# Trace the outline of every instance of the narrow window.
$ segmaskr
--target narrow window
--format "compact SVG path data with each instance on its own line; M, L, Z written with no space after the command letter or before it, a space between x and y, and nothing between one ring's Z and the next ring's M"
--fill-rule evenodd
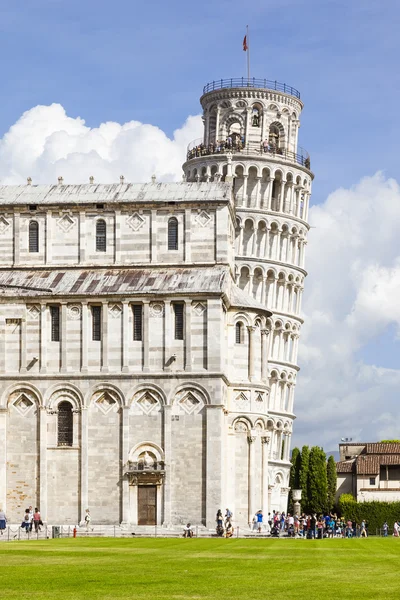
M370 484L371 486L375 486L376 481L375 477L371 477L370 480Z
M58 446L72 446L73 442L73 419L72 406L70 402L66 401L62 401L58 406L58 419L57 438L57 442Z
M60 340L60 310L59 306L50 306L51 324L51 341L54 341L59 342Z
M175 318L175 339L182 340L184 339L184 303L174 303L173 306Z
M142 305L133 305L133 337L134 341L142 341Z
M29 252L31 253L35 252L39 252L39 229L38 222L36 221L31 221L29 224Z
M168 250L178 250L178 223L177 218L173 217L168 220Z
M102 315L101 306L93 306L91 307L92 313L92 340L95 341L101 341L101 317Z
M96 224L96 251L101 252L106 252L106 223L103 219L99 219Z
M243 325L241 322L237 322L235 328L235 343L238 344L242 344L243 342Z

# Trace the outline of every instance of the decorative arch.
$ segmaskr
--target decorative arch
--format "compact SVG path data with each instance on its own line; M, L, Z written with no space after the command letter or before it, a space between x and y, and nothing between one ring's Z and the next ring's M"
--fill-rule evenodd
M238 416L232 423L232 428L235 432L236 433L246 433L250 432L253 428L252 423L248 417L242 416Z
M142 453L146 452L154 454L157 461L164 461L164 452L162 448L158 445L153 442L149 441L144 441L135 445L129 452L128 456L128 460L132 462L138 462L139 458Z
M125 397L122 391L116 386L110 383L103 382L105 383L99 383L89 390L85 397L85 405L89 406L94 403L101 394L107 392L115 401L119 406L124 406L126 403Z
M177 387L171 396L171 404L176 407L182 408L185 413L189 415L198 413L207 405L211 403L208 392L201 386L193 382L188 382Z
M30 400L38 407L43 406L42 396L39 390L33 385L25 382L20 382L22 383L15 384L5 389L1 397L1 402L0 407L5 408L10 405L10 403L17 400L18 395L24 393L28 394Z
M58 410L58 406L62 402L66 401L71 403L73 410L79 411L83 405L83 400L82 395L79 390L70 384L60 384L49 390L46 402L46 406L51 410Z

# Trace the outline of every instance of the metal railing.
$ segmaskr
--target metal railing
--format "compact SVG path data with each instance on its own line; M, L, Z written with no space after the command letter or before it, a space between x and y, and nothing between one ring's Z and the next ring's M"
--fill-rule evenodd
M281 92L292 96L300 100L300 92L296 89L284 83L267 79L249 78L241 78L221 79L210 82L205 85L203 89L203 94L205 94L217 90L227 88L255 88L264 89Z
M283 148L276 148L272 147L264 148L262 143L258 149L257 146L242 146L233 143L230 145L225 142L213 144L212 143L207 146L202 143L202 138L194 140L188 145L186 157L187 161L205 156L216 155L236 154L249 156L253 155L258 156L271 157L286 160L300 165L310 170L311 166L310 156L305 149L298 147L298 151L294 152Z
M155 472L153 471L163 472L165 468L163 461L155 461L150 464L146 464L142 461L128 461L126 468L126 472Z

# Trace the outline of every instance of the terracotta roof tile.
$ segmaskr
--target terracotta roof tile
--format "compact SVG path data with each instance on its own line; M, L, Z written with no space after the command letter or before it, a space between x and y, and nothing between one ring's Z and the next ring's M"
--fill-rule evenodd
M355 461L356 460L352 460L350 461L340 461L336 463L336 467L337 473L350 473L354 471Z
M380 442L376 443L366 443L366 454L400 454L400 443L385 443Z

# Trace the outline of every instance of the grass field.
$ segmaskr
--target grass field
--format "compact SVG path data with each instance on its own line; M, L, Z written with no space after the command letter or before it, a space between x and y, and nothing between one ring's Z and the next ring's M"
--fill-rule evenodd
M392 538L337 540L319 540L165 539L76 539L3 543L0 548L0 599L58 600L105 599L109 600L130 599L162 600L185 599L315 599L396 599L400 598L400 540Z

